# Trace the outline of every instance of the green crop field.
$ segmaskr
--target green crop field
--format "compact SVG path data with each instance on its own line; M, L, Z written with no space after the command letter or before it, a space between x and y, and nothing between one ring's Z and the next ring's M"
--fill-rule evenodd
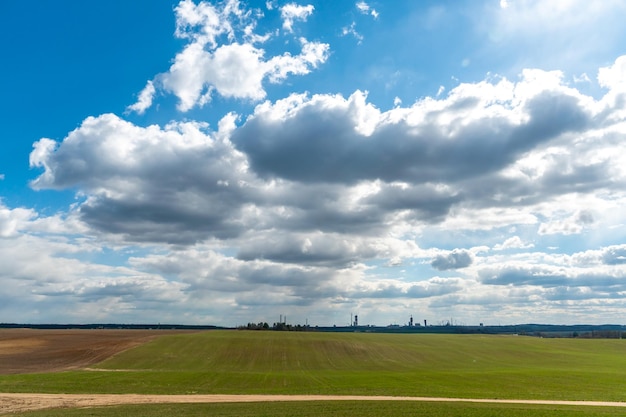
M37 411L21 414L28 417L75 417L79 416L102 417L132 416L155 417L169 417L176 415L188 417L200 416L225 417L316 417L323 416L346 417L514 417L606 417L619 415L620 410L608 407L589 407L493 404L446 403L417 402L413 403L386 401L375 402L371 401L362 402L348 401L334 402L317 401L313 402L208 404L168 404L115 406L85 409L64 409Z
M569 400L626 401L626 340L572 339L548 339L508 336L291 332L209 331L208 332L165 336L139 347L122 353L95 366L99 371L88 370L42 374L0 375L0 392L78 393L227 394L335 394ZM525 415L516 413L531 406L468 404L383 404L368 403L359 415L398 415L397 407L408 410L433 409L422 414L400 413L406 415ZM295 412L297 404L244 405L174 405L170 407L189 407L189 413L202 414L203 407L215 407L210 415L309 415ZM608 415L606 410L614 412L623 410L590 407L580 410L565 407L535 406L534 415ZM237 407L270 410L265 414L241 414ZM163 405L153 407L136 406L148 413L135 415L158 415ZM356 407L360 406L324 402L324 407ZM335 411L332 415L350 415ZM438 414L435 410L449 410Z

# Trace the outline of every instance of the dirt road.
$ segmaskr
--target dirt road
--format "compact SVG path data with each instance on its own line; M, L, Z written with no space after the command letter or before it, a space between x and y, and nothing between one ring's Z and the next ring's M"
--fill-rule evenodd
M188 403L205 403L295 401L345 401L349 400L364 401L416 401L449 402L497 403L563 405L617 407L626 407L626 402L569 401L527 400L477 399L446 398L373 396L339 396L317 395L160 395L114 394L48 394L0 393L0 414L5 414L50 408L85 407L91 407L128 404Z

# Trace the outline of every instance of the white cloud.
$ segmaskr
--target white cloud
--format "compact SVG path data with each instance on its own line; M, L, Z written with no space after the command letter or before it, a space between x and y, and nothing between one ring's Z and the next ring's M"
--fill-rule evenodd
M594 222L593 215L588 211L581 211L561 220L553 220L547 223L543 223L539 226L538 233L540 235L562 234L563 235L579 234L583 232L584 228Z
M364 93L356 91L347 99L340 96L316 95L309 98L297 95L276 102L260 104L241 129L234 133L233 139L249 156L253 167L260 175L274 175L295 180L319 180L336 182L381 179L387 181L450 182L500 170L528 151L567 133L585 129L593 114L592 100L562 85L559 75L538 71L526 71L518 84L503 79L494 84L487 82L459 85L443 100L428 98L419 101L409 108L396 108L383 112L366 102ZM332 159L324 156L328 149L334 149L335 155ZM288 163L275 164L278 159L292 161ZM246 138L251 135L257 137L254 141ZM350 170L345 169L346 163L352 166Z
M31 158L31 165L44 168L44 173L31 183L35 189L78 186L87 197L80 207L80 216L93 226L109 232L135 235L132 239L147 240L159 235L158 239L182 241L203 238L210 229L214 233L227 235L239 227L235 215L247 188L246 184L255 181L247 172L246 159L222 138L227 133L219 131L211 134L204 133L205 125L191 122L171 124L164 129L153 125L143 129L110 114L87 119L57 147L45 138L36 143ZM232 116L227 116L220 126L228 132ZM195 219L185 233L178 229L191 218ZM112 213L111 206L117 206Z
M35 239L36 234L55 235L57 250L78 250L72 233L93 236L112 246L154 248L159 254L136 254L122 270L98 265L58 260L58 252L52 252L47 267L70 268L98 276L96 281L77 279L74 288L55 273L38 297L87 302L100 312L141 303L149 312L160 299L154 295L162 287L169 301L177 297L212 318L236 306L245 321L277 301L300 314L322 309L327 324L337 310L359 308L369 312L385 311L385 318L411 310L435 314L452 310L477 319L490 309L506 308L515 319L538 308L556 308L562 301L610 302L610 295L626 290L620 282L626 277L623 248L588 239L594 250L571 255L541 252L544 243L566 246L556 239L565 234L606 232L612 224L615 242L623 236L623 206L626 202L623 108L616 99L620 86L611 72L604 72L607 95L595 100L567 84L559 71L525 70L517 80L493 77L481 82L460 84L440 98L426 97L406 107L399 100L391 110L381 110L369 101L366 92L356 91L349 96L294 94L281 100L261 102L247 118L229 112L214 131L202 122L173 122L168 125L142 127L111 114L88 118L60 142L44 138L35 143L30 165L43 171L32 183L34 189L75 189L79 197L70 214L41 218L32 212L0 207L0 232L6 240ZM310 67L299 62L318 62L325 48L301 38L301 57L278 56L264 61L252 44L234 43L218 47L212 52L197 50L193 61L235 54L240 66L257 67L271 83ZM471 249L420 249L424 242L446 242L446 247L464 246ZM235 96L239 87L222 80L219 87ZM245 91L261 91L263 78L257 78ZM190 93L185 105L196 106L202 99ZM258 291L274 295L259 300ZM214 299L217 306L199 308ZM183 304L172 301L178 312ZM498 231L497 241L488 231Z
M296 20L302 21L306 21L308 17L312 14L314 10L314 6L312 5L301 6L294 3L289 3L284 6L280 8L281 12L281 17L283 20L283 28L288 32L293 32L293 25Z
M529 249L534 247L534 244L530 243L525 243L521 240L519 236L514 236L507 239L501 244L497 244L492 248L496 251L511 249Z
M216 48L218 44L218 38L223 35L226 35L227 39L232 40L235 36L233 25L237 19L241 19L245 13L239 7L239 2L236 0L229 0L218 7L208 2L202 1L196 5L192 0L182 0L175 9L176 15L176 31L175 33L178 38L187 39L202 45L208 45L212 48Z
M327 44L315 42L310 42L304 38L298 38L302 48L300 55L294 56L287 54L271 58L264 66L267 75L270 81L275 83L285 80L289 74L300 75L304 75L309 73L311 69L317 68L319 64L323 63L327 60L329 53L329 49Z
M41 216L32 209L10 208L0 204L0 278L4 288L0 295L0 312L6 322L31 323L68 322L83 323L86 317L93 321L110 320L122 322L143 321L151 315L174 318L176 313L159 312L164 302L173 307L175 303L184 304L185 300L181 285L175 282L168 282L160 276L147 274L125 267L99 264L92 259L104 250L103 242L94 239L93 234L71 215L64 217L57 215L50 217Z
M88 119L60 143L44 138L35 144L30 163L44 171L31 185L35 188L77 188L84 198L79 205L80 218L95 228L135 241L194 242L212 238L235 239L246 230L262 233L267 230L309 231L322 228L350 236L379 234L389 230L410 230L425 226L469 230L485 230L514 225L538 225L540 234L578 233L594 224L585 220L590 206L607 211L605 191L617 198L615 186L626 176L621 163L624 152L611 115L622 108L600 107L597 101L564 84L561 73L527 70L517 82L497 78L482 82L460 84L441 99L425 98L408 107L397 106L383 112L367 101L367 93L357 91L347 98L337 95L292 95L285 99L260 104L239 128L233 123L237 116L232 113L221 121L217 133L198 123L173 123L167 127L138 127L111 114ZM282 70L299 71L296 61L287 65L282 57L266 62L277 81L286 75ZM302 39L306 60L315 62L320 51ZM358 250L357 258L378 257ZM230 46L235 50L243 48L254 54L249 45Z
M622 91L626 89L626 56L622 56L617 58L613 65L606 67L600 68L598 72L598 80L601 86L611 89L618 89Z
M573 78L574 82L577 83L589 83L592 81L586 73L583 73L578 76L574 75Z
M176 36L190 41L176 56L169 70L148 82L136 103L128 107L128 111L144 112L152 105L156 92L160 90L174 94L179 100L178 109L184 112L210 102L214 93L229 98L256 100L264 98L266 93L262 83L266 80L275 83L282 82L290 75L305 75L328 59L329 45L300 38L301 51L298 55L289 52L266 58L266 51L258 46L271 38L270 34L260 35L253 32L256 25L255 16L240 7L240 2L232 0L217 6L203 1L196 5L190 0L181 2L176 8L177 22ZM282 8L290 28L294 19L303 20L313 11L312 6L287 5Z
M355 30L356 23L354 22L353 21L349 27L343 27L342 30L342 36L352 35L356 38L359 44L364 40L363 36L358 32Z
M138 100L136 103L127 107L127 112L133 111L139 114L144 114L145 110L151 107L152 103L156 90L152 81L148 81L146 85L139 95Z
M9 238L17 236L21 230L25 228L28 222L36 216L36 213L31 209L20 208L10 209L0 202L0 238Z
M360 1L356 3L356 6L359 11L364 14L369 14L375 18L376 20L379 16L379 13L373 8L365 2L364 1Z

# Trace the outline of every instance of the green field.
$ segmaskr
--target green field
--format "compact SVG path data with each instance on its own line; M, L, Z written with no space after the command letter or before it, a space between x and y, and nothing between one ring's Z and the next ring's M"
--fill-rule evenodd
M626 340L574 339L549 339L509 336L403 334L224 331L209 332L164 336L140 347L125 352L95 366L99 371L78 371L42 374L0 375L0 392L78 393L227 394L336 394L570 400L626 401ZM398 415L397 410L431 410L404 415L489 415L516 416L519 410L529 410L529 406L470 404L393 404L382 402L366 404L358 415ZM213 407L209 415L306 415L293 411L302 406L297 404L265 404L260 407L243 404L175 405L170 407L188 407L189 414L201 415L205 407ZM580 415L615 415L626 410L591 407L579 410L569 407L534 406L533 415L559 416ZM132 415L159 415L164 406L126 406L148 413ZM354 404L325 402L311 407L362 407ZM242 414L238 407L254 410L254 414ZM338 411L333 411L332 415L356 415ZM257 414L267 408L267 414ZM435 410L448 410L440 414Z
M322 416L345 417L512 417L602 417L625 415L623 411L607 407L577 407L524 405L449 403L440 403L418 402L413 403L385 401L375 402L370 401L364 402L345 401L337 402L321 402L265 403L203 404L186 404L130 405L83 409L69 409L48 410L26 413L22 416L35 417L71 417L80 416L103 417L132 416L159 417L170 417L174 415L189 417L199 416L228 417L317 417Z

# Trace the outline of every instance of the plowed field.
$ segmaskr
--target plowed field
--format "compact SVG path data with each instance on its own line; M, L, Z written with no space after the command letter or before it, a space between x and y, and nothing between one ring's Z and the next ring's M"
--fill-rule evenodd
M184 331L166 330L74 330L0 329L0 374L50 372L82 368L101 361L120 352L147 342L159 336Z

